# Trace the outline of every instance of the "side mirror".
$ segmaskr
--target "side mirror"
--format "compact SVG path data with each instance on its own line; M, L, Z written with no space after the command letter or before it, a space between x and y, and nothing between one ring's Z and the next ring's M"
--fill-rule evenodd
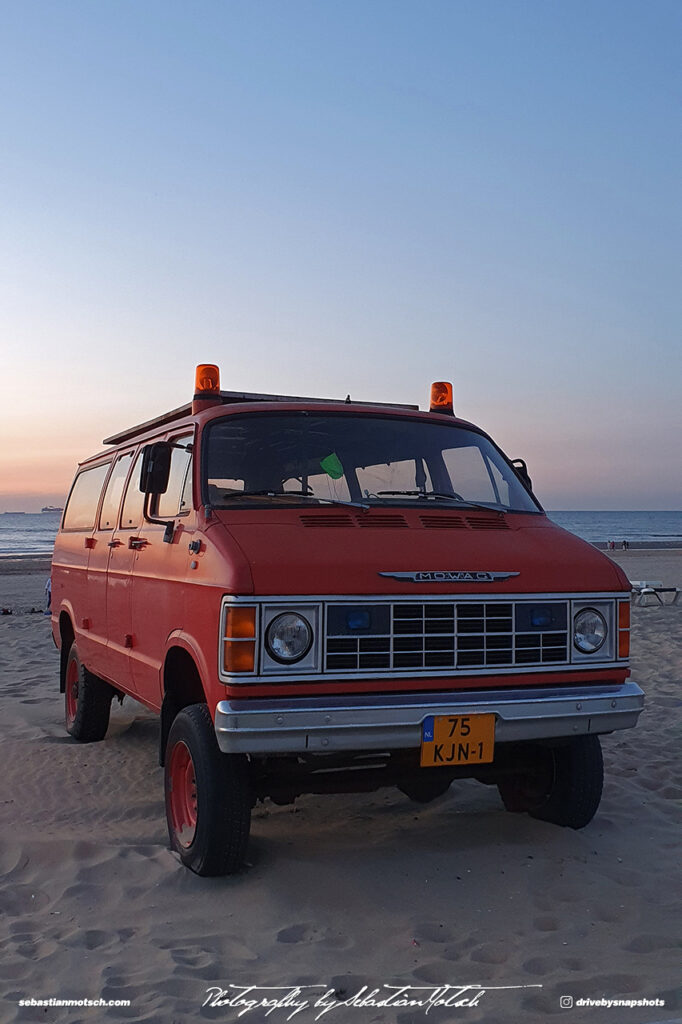
M166 492L169 481L172 449L172 445L166 441L160 441L147 445L143 450L143 454L139 490L146 494L162 494Z
M532 492L532 482L528 472L526 464L523 459L516 459L512 461L512 463L518 477L526 489L530 492Z

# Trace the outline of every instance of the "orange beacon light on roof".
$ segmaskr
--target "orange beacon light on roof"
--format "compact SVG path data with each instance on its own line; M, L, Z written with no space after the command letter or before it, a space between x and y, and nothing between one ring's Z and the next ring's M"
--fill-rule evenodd
M195 382L195 395L203 397L220 393L220 375L219 366L212 364L201 364L196 367Z
M431 385L430 404L430 412L444 413L454 415L453 398L453 388L451 382L435 382Z
M195 381L195 390L192 411L195 414L202 409L214 404L220 403L220 374L219 367L214 364L200 364L196 366Z

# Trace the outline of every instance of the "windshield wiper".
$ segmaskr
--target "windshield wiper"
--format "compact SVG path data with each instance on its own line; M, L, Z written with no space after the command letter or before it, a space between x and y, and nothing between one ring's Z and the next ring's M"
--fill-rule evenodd
M261 489L263 490L252 490L242 491L224 495L224 499L229 499L253 496L259 496L275 498L292 496L298 498L302 498L310 500L348 507L359 508L365 511L370 510L370 505L366 503L347 501L319 496L306 491Z
M509 510L505 508L496 508L466 499L459 495L433 491L411 490L383 490L376 492L376 496L413 496L422 499L448 500L465 506L498 513L501 514Z

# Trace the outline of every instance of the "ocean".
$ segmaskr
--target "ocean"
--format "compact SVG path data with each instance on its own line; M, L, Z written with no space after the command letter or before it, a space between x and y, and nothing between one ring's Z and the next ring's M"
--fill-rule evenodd
M62 512L29 513L7 512L0 514L0 556L26 554L51 555Z
M620 548L624 540L635 546L682 546L682 512L678 511L593 511L552 511L547 513L554 522L585 540L595 544L604 545L611 540Z
M662 512L627 511L621 512L554 511L547 513L554 522L589 542L604 546L612 539L620 549L623 540L634 546L682 546L682 511ZM42 513L0 513L0 556L25 554L50 555L60 520L60 513L46 512Z

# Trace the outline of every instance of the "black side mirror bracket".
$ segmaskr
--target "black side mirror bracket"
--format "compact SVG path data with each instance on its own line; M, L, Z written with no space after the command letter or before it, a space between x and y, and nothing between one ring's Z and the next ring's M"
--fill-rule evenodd
M530 493L532 493L532 482L528 472L526 462L522 459L516 459L512 461L512 465L516 472L517 476L525 488Z
M144 495L143 517L146 522L164 526L165 530L163 538L164 543L172 543L175 529L175 522L152 517L149 512L151 501L154 495L164 494L168 488L172 450L174 445L166 441L159 441L148 445L143 450L143 454L139 488Z

